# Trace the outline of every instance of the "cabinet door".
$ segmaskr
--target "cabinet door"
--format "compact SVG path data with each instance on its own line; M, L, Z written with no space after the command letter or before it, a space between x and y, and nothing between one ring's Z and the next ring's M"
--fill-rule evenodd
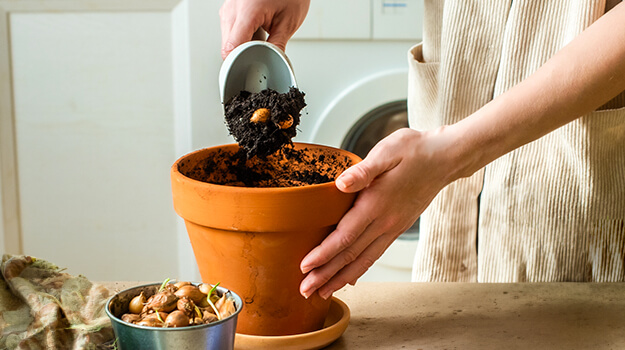
M191 102L194 93L207 93L206 84L196 79L210 79L214 74L193 78L193 71L206 70L206 63L198 63L191 53L206 55L205 44L215 45L215 53L208 56L219 64L217 37L202 42L191 32L190 18L196 18L198 23L208 15L217 17L218 2L201 5L198 1L176 0L148 1L131 0L117 1L50 1L24 0L19 1L0 1L0 171L2 206L2 249L8 253L21 253L49 260L75 274L82 274L93 280L161 280L168 277L190 279L198 278L184 229L173 209L169 173L171 165L178 157L194 148L192 140L194 124L206 129L207 121L195 123L191 114L221 111L216 88L209 108L204 100L194 106ZM198 6L202 11L191 15L190 6ZM202 47L193 48L190 39ZM213 30L219 31L217 19ZM225 129L217 128L226 135Z

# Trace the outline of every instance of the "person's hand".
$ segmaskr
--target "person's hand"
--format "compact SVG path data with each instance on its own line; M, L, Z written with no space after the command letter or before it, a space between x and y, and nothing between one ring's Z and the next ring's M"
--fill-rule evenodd
M267 41L274 44L284 51L287 42L303 22L308 11L310 0L226 0L220 9L220 15L222 38L222 59L226 57L234 48L243 43L251 40L257 29L262 28L269 34Z
M412 225L441 189L455 179L457 165L454 158L453 143L448 136L443 134L442 128L431 132L421 132L409 129L400 129L378 143L363 161L347 169L336 181L337 188L344 192L360 192L352 208L346 213L332 233L303 259L300 267L303 273L308 273L300 285L300 293L307 298L316 290L326 299L335 291L349 283L353 284L376 261L395 239Z

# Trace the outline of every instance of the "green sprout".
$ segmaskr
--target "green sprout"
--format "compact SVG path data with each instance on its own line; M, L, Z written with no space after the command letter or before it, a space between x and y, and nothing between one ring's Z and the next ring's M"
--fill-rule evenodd
M220 282L218 282L218 283L214 285L207 296L207 300L212 309L214 310L218 320L221 320L221 317L219 312L212 301L211 300L211 296L216 289Z
M164 280L159 289L158 292L161 292L165 287L170 280L170 278L168 278Z
M165 323L161 316L160 315L159 310L157 309L155 309L156 316L158 320L162 323Z
M209 298L217 288L219 286L220 282L219 282L213 286L210 291L208 295Z

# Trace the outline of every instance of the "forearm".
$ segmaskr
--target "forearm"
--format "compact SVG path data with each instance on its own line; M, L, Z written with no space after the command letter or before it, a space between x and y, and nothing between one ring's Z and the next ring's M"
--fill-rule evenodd
M453 125L446 127L444 131L452 136L454 157L458 160L455 178L468 176L482 167L501 156L554 130L594 110L625 90L625 4L621 4L602 17L544 64L539 70L522 82L498 97L470 116Z

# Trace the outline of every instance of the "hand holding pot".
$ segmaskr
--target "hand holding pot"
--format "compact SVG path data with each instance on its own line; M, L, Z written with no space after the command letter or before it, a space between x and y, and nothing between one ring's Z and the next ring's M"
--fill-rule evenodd
M332 233L303 259L300 267L303 273L309 273L300 285L300 293L307 298L317 289L322 297L327 298L335 291L349 283L354 284L381 255L395 239L412 225L442 188L457 178L460 163L454 156L452 138L444 133L444 128L423 132L407 129L400 129L378 143L370 152L364 160L345 171L336 181L337 188L344 192L360 192L352 208L346 213Z
M303 22L309 8L310 0L226 0L220 9L220 14L222 38L222 58L226 57L232 50L242 43L252 40L254 34L260 27L270 34L267 41L277 46L284 52L287 42Z

